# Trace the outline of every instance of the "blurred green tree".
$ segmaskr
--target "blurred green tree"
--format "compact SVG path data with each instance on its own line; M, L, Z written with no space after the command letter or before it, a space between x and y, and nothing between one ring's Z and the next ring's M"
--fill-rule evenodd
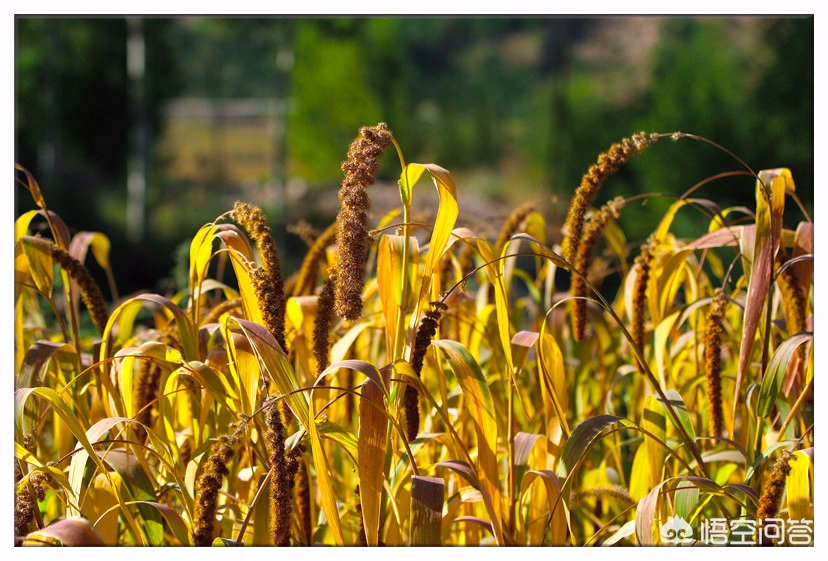
M15 161L33 173L42 186L50 208L62 216L72 228L105 231L115 246L128 251L113 251L113 265L125 280L124 286L150 286L159 275L158 258L151 249L141 264L142 247L130 248L124 236L123 219L129 134L129 111L126 63L127 23L122 17L64 17L16 16L15 24ZM180 83L173 63L170 32L174 21L161 18L147 18L143 23L147 72L144 85L146 95L145 118L151 136L162 127L161 103L178 91ZM15 214L33 207L32 200L15 189Z
M460 189L471 189L511 204L556 195L561 218L580 178L597 155L612 143L641 129L663 132L678 130L702 135L734 151L757 169L785 166L792 169L801 198L813 209L813 17L620 17L616 18L526 17L297 17L198 17L146 18L147 98L151 136L163 126L160 107L170 97L233 98L274 98L286 101L276 179L281 184L296 176L313 188L333 189L342 177L339 166L358 127L386 121L412 161L434 161L452 170ZM42 182L51 205L78 228L97 229L116 220L124 195L127 137L126 23L123 18L16 17L15 158ZM707 145L663 142L633 160L611 179L601 197L651 192L679 194L711 174L740 168L737 162ZM643 236L670 199L662 198L624 209L630 237ZM215 185L171 185L164 175L164 162L155 161L150 169L150 203L176 196ZM754 186L749 179L718 182L699 191L725 203L751 200ZM146 288L169 263L171 251L153 251L167 261L126 275ZM186 237L194 227L183 214L176 219L176 236ZM379 172L392 181L398 171L395 162ZM106 230L118 247L120 231L109 225Z

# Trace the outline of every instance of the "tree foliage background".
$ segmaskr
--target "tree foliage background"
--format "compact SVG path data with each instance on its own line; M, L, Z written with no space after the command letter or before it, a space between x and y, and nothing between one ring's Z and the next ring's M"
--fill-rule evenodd
M289 182L302 181L303 193L333 195L342 174L339 165L359 126L387 122L411 161L435 162L453 171L460 191L486 196L503 206L543 198L562 216L582 173L609 144L638 130L696 133L729 148L756 169L790 167L802 199L813 208L814 60L814 17L496 17L434 17L154 17L142 19L146 58L144 122L153 148L165 129L163 106L174 98L276 98L285 104L275 176L260 179L265 188L283 189ZM36 175L53 210L78 229L103 230L117 247L115 267L125 292L150 287L173 270L175 248L205 220L230 207L211 193L233 189L219 177L204 184L182 185L168 179L168 161L154 151L147 153L147 232L140 244L127 241L123 230L130 120L126 55L127 21L121 17L17 17L15 35L15 160ZM680 194L710 175L740 167L716 149L667 143L631 162L607 187L607 196L645 192ZM307 205L280 202L269 211L289 264L291 239L284 226L308 214ZM753 182L734 179L712 183L719 203L752 199ZM671 200L656 198L625 210L626 230L634 236L636 219L646 212L661 214ZM392 181L400 170L388 158L379 174ZM17 191L16 214L30 203Z

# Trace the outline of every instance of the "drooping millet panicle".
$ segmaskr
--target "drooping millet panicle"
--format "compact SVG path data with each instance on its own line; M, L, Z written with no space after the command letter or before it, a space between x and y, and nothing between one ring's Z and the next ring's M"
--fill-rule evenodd
M288 427L295 418L286 399L280 402L280 408L282 415L283 423L285 427Z
M724 313L728 300L723 290L718 288L706 318L706 326L704 338L704 359L707 387L707 395L710 419L710 431L712 436L718 436L722 435L723 417L723 412L721 382L721 353Z
M227 464L234 456L238 438L233 435L221 435L211 446L210 454L206 460L204 468L195 485L195 505L193 519L193 545L198 546L210 546L214 538L215 517L217 508L217 500L224 476L229 474Z
M300 443L287 454L285 452L285 429L280 411L276 403L268 409L267 420L268 429L265 436L270 452L270 461L272 473L272 479L270 489L270 519L273 544L277 546L290 546L290 533L293 491L295 483L295 476L299 467L299 459L305 448Z
M635 345L643 355L644 349L645 339L644 335L645 331L645 321L647 305L647 287L649 280L652 256L650 244L646 244L641 247L641 252L635 260L635 264L638 270L634 285L633 292L631 316L631 335ZM636 359L636 364L640 372L644 373L644 366Z
M305 256L292 292L293 296L309 295L313 293L314 285L319 272L320 265L325 257L325 252L328 246L335 242L337 230L337 223L334 222L321 234L313 242Z
M419 430L419 423L420 419L419 410L419 395L417 389L410 385L406 387L403 399L403 406L405 414L406 424L406 438L410 442L416 439Z
M242 305L241 299L237 298L238 299L226 300L211 308L202 320L202 324L217 323L224 313L225 313L235 309L241 309Z
M581 505L587 498L609 498L619 502L625 506L630 506L637 503L631 496L627 489L619 485L613 485L611 486L590 488L573 491L570 496L571 506Z
M78 283L84 303L88 309L93 322L98 332L102 335L105 329L108 318L105 301L102 292L89 271L83 263L73 257L65 250L52 243L51 248L52 259Z
M575 257L581 238L586 214L599 189L606 179L634 155L641 152L658 139L656 134L648 134L642 131L611 145L607 151L600 154L597 159L583 176L570 205L564 227L564 237L562 243L562 253L564 258L571 263Z
M438 324L442 314L448 307L445 303L435 300L431 305L432 310L426 311L416 332L410 365L419 378L423 367L425 355L437 330ZM408 384L403 397L403 407L405 412L407 437L409 442L415 439L419 431L419 417L418 390L414 387Z
M261 258L261 268L251 268L250 275L265 325L285 352L287 352L285 336L285 323L286 301L284 282L279 253L270 228L262 211L259 207L248 203L236 202L230 216L245 229L253 240Z
M410 385L406 387L403 398L403 406L405 414L406 424L406 436L408 441L411 442L416 438L419 431L419 423L420 419L419 410L419 395L417 389Z
M525 203L513 211L509 216L504 224L494 245L498 251L506 244L511 237L517 233L521 225L526 218L535 208L535 203Z
M339 193L340 209L337 218L336 242L338 254L337 263L336 302L335 306L336 312L342 319L355 320L361 317L365 270L365 260L371 241L368 224L368 211L371 205L366 189L374 183L379 158L392 142L392 134L384 122L372 127L362 127L357 138L350 145L346 160L341 166L345 174Z
M778 512L780 503L786 486L786 479L791 471L790 460L793 459L793 455L790 451L786 450L779 459L776 460L767 483L763 486L759 501L759 507L757 511L757 519L761 525L767 518L775 518ZM759 540L759 544L765 546L773 545L772 541L764 535L764 532L760 532Z
M442 314L449 307L443 302L439 301L435 301L430 303L432 309L425 312L417 331L412 352L411 365L415 372L419 375L422 369L426 352L437 330L438 324Z
M607 203L595 213L586 225L582 239L578 247L573 264L575 269L586 277L593 257L594 251L603 233L605 227L611 218L618 218L625 203L624 197L617 197ZM585 335L587 301L583 298L588 296L587 284L582 277L572 274L570 292L572 298L573 336L576 341L581 341Z
M313 341L312 339L313 353L317 367L317 375L321 374L329 364L330 340L330 331L334 318L334 286L335 282L333 278L329 277L323 284L322 290L318 298L316 315L314 319ZM331 274L335 276L336 272L332 269Z

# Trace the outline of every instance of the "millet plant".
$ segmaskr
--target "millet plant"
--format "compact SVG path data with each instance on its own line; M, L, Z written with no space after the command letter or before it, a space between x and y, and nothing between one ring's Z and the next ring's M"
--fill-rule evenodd
M768 545L788 543L762 530L765 520L813 521L813 222L797 196L792 175L784 168L756 172L733 155L738 169L689 186L653 224L648 239L627 241L619 220L638 197L602 199L600 189L620 167L669 141L727 151L709 140L690 134L637 133L614 144L585 172L563 224L551 224L530 200L491 231L474 230L464 220L453 175L436 164L407 163L388 125L363 127L347 151L337 220L322 232L296 225L309 249L299 271L285 271L264 212L244 201L197 230L190 244L188 284L172 295L145 292L120 298L110 281L108 302L85 265L88 253L112 280L109 239L101 232L70 233L69 223L48 208L37 181L23 166L15 165L15 178L38 206L15 220L14 397L15 543L78 545L504 545L521 546L652 545L670 543L659 529L679 517L695 529L708 518L755 525L754 542ZM400 206L372 224L369 210L380 158L387 150L398 155ZM755 188L755 207L723 207L694 193L727 177L746 178ZM420 180L427 175L440 201L429 220L413 219ZM677 212L692 214L699 234L683 239L671 231ZM606 276L615 274L617 293L606 293Z

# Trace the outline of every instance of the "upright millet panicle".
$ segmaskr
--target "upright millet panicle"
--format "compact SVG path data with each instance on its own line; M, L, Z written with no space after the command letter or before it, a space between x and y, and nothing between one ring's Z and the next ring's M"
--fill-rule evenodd
M254 267L249 270L249 278L255 293L258 307L262 314L263 323L274 337L283 351L287 353L285 334L285 323L286 302L283 291L276 290L272 278L263 267Z
M645 320L647 304L647 286L648 284L652 258L650 245L646 244L641 248L641 252L635 261L638 271L634 285L632 302L633 308L631 312L631 334L635 345L643 356L645 341ZM636 360L636 364L640 372L644 373L644 366Z
M52 259L78 283L84 303L98 332L102 335L105 329L108 318L105 301L102 292L89 271L81 262L55 244L51 244L51 251Z
M217 500L224 476L229 474L227 463L234 457L237 440L234 435L221 435L211 447L210 453L202 472L195 485L195 504L193 520L193 545L198 546L210 546L214 538L215 517L217 508Z
M392 142L392 135L385 123L380 123L374 127L362 127L357 138L352 143L348 151L347 159L341 166L345 174L339 193L340 209L337 219L337 229L336 240L338 255L337 262L337 279L335 287L335 312L342 318L348 320L357 320L362 314L362 296L365 272L365 260L371 241L368 224L368 213L370 202L366 189L375 182L374 176L378 168L378 160L384 151Z
M788 266L777 277L777 282L781 295L781 300L785 318L788 337L807 330L807 298L805 290L795 273L795 268ZM799 345L795 352L800 361L804 362L806 359L807 345Z
M656 134L647 134L642 131L613 145L605 152L599 155L596 162L592 165L584 175L570 205L564 227L564 237L562 243L562 253L564 258L571 263L574 259L581 239L586 214L603 182L633 155L641 152L658 139Z
M202 325L205 325L211 323L217 323L223 314L230 311L242 309L242 300L239 298L230 300L226 300L212 307L203 318Z
M329 334L334 318L334 278L329 277L324 283L317 302L317 311L314 320L313 340L312 343L314 356L317 366L317 375L321 374L329 364L330 340ZM335 276L335 270L330 272Z
M607 486L593 487L576 491L574 489L570 496L573 505L584 505L587 498L597 498L595 499L608 498L618 502L627 506L635 505L637 502L632 497L627 489L620 485L611 485Z
M308 546L312 544L313 535L312 524L312 511L310 491L310 478L307 465L304 460L300 460L296 478L296 487L294 492L296 499L296 510L300 522L299 526L300 530L299 541L301 545Z
M704 359L707 387L707 393L710 421L710 431L713 436L722 436L723 412L721 386L721 350L723 329L724 311L728 301L723 289L717 289L709 312L706 319Z
M780 503L785 490L787 477L790 473L792 468L789 463L793 458L793 454L786 450L782 455L775 463L771 472L768 482L763 486L759 501L759 507L757 511L757 519L761 525L765 519L775 518L778 512ZM764 535L764 532L760 532L759 540L759 544L765 546L773 545L772 541Z
M582 241L578 248L573 264L575 269L586 277L592 260L594 251L603 233L605 227L611 218L618 218L625 203L624 197L617 197L607 203L593 215L586 226ZM587 284L580 275L572 275L570 293L573 297L572 303L573 315L573 338L577 341L581 341L585 333L587 303L584 298L588 295Z
M787 331L789 336L796 334L807 329L806 315L806 298L804 289L796 276L792 267L787 267L777 276L777 283L782 295L782 303L787 325Z
M518 230L525 219L535 208L534 203L525 203L513 211L509 216L504 224L494 245L497 250L500 250Z
M265 325L280 345L283 351L287 352L285 336L285 325L286 299L283 275L279 253L266 219L261 209L254 205L237 201L230 216L245 229L253 240L259 253L262 263L261 268L253 268L250 272L251 282L254 288Z
M270 451L270 459L272 474L272 478L270 490L270 519L273 544L277 546L290 546L290 535L293 491L295 483L294 477L299 467L299 458L304 449L301 444L296 446L289 454L285 454L285 429L279 409L275 402L268 411L267 418L268 430L265 435Z
M162 374L162 367L154 359L142 360L133 384L135 419L147 427L151 427L154 416L153 412L157 407L156 400L158 396L160 379ZM169 347L181 351L180 335L175 323L171 321L162 328L159 333L159 341ZM142 425L135 425L135 429L139 437L146 440L147 434Z

